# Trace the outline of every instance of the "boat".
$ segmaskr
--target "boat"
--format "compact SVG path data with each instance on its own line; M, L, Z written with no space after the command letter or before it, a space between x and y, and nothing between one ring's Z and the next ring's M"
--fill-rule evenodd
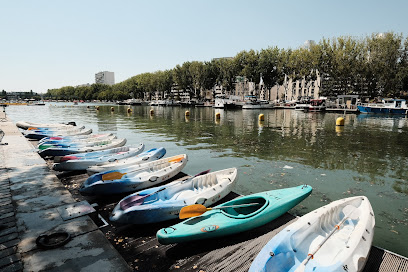
M269 101L265 100L260 100L255 96L248 96L247 95L246 100L244 105L242 105L242 109L271 109L274 107L273 104L270 104Z
M86 129L84 126L80 128L75 128L69 129L65 128L61 129L48 129L30 130L26 130L28 131L24 133L25 138L39 140L46 137L63 136L83 135L87 135L92 133L92 129Z
M311 99L308 107L304 109L304 111L313 112L321 112L326 110L326 99Z
M64 156L59 159L59 163L53 164L53 170L58 171L74 171L85 170L91 166L102 165L117 161L123 159L132 157L137 155L141 153L144 148L144 144L140 144L140 145L134 148L126 147L121 147L109 149L102 151L91 152L73 155Z
M112 170L116 170L129 167L133 165L141 164L157 160L163 157L166 152L166 148L160 147L162 148L154 148L129 158L117 160L103 165L98 165L90 167L87 170L88 175L92 175L97 173L104 172Z
M85 147L89 147L97 145L107 144L111 142L115 139L116 139L116 136L112 134L111 136L107 137L103 137L91 138L82 140L74 141L69 141L51 140L40 143L36 146L38 150L43 150L48 148L59 147L64 148Z
M76 126L76 123L74 122L70 122L65 124L61 123L37 123L25 121L18 121L17 123L16 121L16 126L19 128L26 130L31 127L42 128L48 128L67 127L71 127Z
M155 223L178 218L179 210L185 206L199 203L207 207L223 198L231 192L237 180L237 168L230 168L222 170L194 177L182 181L178 180L168 184L144 190L130 195L124 198L115 206L110 217L110 221L123 224L142 224Z
M301 100L296 102L295 107L294 109L298 111L304 111L308 109L310 105L310 100Z
M126 140L127 139L124 138L120 139L115 139L107 143L100 144L96 144L92 146L78 147L69 148L57 147L53 147L42 150L39 151L39 155L42 157L51 156L63 156L71 154L84 153L98 151L124 146L126 144Z
M147 163L139 164L119 170L113 170L95 174L88 178L81 187L79 191L83 194L90 195L107 195L133 192L158 185L170 179L182 171L187 162L187 155L183 154Z
M124 101L125 105L142 105L142 100L140 99L130 98L132 99L128 99Z
M280 232L269 241L260 252L253 262L249 271L253 272L258 271L325 271L362 271L369 254L374 234L375 217L369 201L365 196L356 196L335 201L303 216Z
M113 136L113 133L109 133L105 134L93 134L83 135L65 136L45 137L41 139L38 143L40 146L40 144L49 143L59 143L76 142L80 142L95 141L105 139L110 137Z
M165 228L160 229L156 234L158 241L162 244L168 244L193 241L203 239L221 237L247 231L265 224L279 217L302 201L312 192L312 188L307 185L303 185L295 187L277 190L268 191L240 197L224 203L215 207L199 216L188 219L178 224Z
M402 99L383 99L381 103L372 103L361 105L357 105L358 110L362 113L371 114L371 113L378 114L402 114L407 115L408 113L408 107L406 103L406 100Z
M239 106L243 106L238 103L237 97L233 96L228 96L228 97L224 95L217 95L214 102L213 108L231 109L235 109L241 107Z

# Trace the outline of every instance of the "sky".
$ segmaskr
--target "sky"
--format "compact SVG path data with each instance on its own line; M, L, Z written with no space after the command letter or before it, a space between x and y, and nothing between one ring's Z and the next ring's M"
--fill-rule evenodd
M95 73L102 71L110 71L115 73L115 83L120 82L141 73L170 69L187 61L209 61L214 58L223 57L232 57L244 50L258 50L274 47L295 49L303 45L306 40L313 40L317 42L324 38L333 38L343 36L363 38L374 33L391 32L402 34L405 39L408 34L408 0L343 0L339 1L321 0L293 0L289 1L267 0L126 0L0 0L0 91L31 91L44 93L49 89L95 83Z

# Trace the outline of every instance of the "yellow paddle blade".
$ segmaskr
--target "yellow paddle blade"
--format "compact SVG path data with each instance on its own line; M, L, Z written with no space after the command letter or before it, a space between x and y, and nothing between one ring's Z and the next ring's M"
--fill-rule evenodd
M26 130L38 130L38 128L34 127L30 127Z
M102 175L102 179L103 181L107 180L111 180L120 179L125 175L128 173L123 173L115 171L116 172L112 172Z
M207 208L203 205L199 204L194 204L192 205L186 206L181 209L179 214L179 218L182 219L184 219L201 215L202 214L209 210L211 210L211 208Z
M182 156L175 158L168 161L169 162L171 163L172 161L173 163L180 162L184 157L185 156Z

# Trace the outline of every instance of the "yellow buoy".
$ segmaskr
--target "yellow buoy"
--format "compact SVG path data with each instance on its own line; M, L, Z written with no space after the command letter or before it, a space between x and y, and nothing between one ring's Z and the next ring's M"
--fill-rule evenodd
M190 116L190 111L185 111L185 116Z
M215 117L217 120L221 118L221 114L220 113L216 113Z
M150 115L153 115L154 114L154 110L152 108L150 111Z
M258 116L259 121L264 121L264 114L259 114L259 118Z
M132 111L133 110L129 107L128 109L127 107L127 113L131 113Z
M114 112L114 107L111 107L111 111Z
M343 117L340 117L336 119L336 126L344 126L344 122L345 122Z

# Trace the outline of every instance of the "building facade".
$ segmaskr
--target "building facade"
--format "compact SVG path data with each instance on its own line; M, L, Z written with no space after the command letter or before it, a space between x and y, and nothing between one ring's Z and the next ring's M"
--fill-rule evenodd
M104 71L95 74L95 83L98 84L114 85L115 83L114 76L114 72Z

